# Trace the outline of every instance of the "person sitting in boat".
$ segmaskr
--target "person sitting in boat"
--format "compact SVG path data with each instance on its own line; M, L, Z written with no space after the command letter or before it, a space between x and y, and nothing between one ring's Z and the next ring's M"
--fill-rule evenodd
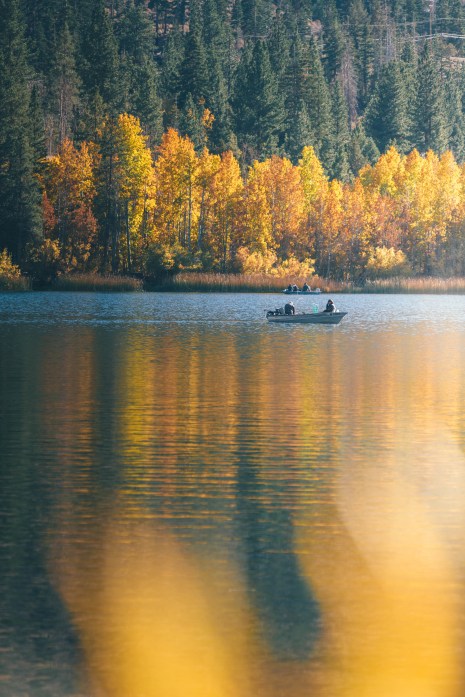
M293 288L291 284L289 284L287 288L288 293L289 292L292 292Z
M297 285L294 284L292 287L292 291L294 292L298 292L299 289Z
M334 303L330 298L327 302L324 312L329 312L331 313L336 311L336 309Z
M290 301L286 303L284 308L285 314L286 315L294 315L295 313L295 308L292 302L293 301Z
M310 286L305 282L303 286L302 287L302 291L306 292L310 291Z

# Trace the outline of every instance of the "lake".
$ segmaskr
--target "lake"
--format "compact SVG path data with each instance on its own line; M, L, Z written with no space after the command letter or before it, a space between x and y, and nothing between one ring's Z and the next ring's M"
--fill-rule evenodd
M338 326L267 324L264 311L283 305L283 296L269 294L130 294L33 293L0 295L0 693L6 697L453 697L463 695L464 674L465 478L465 296L337 295L332 299L348 314ZM298 311L325 304L328 296L294 299Z

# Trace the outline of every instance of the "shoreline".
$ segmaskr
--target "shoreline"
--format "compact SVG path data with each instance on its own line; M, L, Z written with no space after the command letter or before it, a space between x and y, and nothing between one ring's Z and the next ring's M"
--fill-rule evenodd
M262 275L243 275L208 273L194 273L182 272L172 278L159 280L130 276L121 276L90 274L63 276L48 282L39 282L26 277L7 279L8 283L0 283L0 292L54 292L106 292L195 293L254 293L281 294L285 297L306 297L317 298L320 294L283 294L283 290L291 284L296 284L300 289L307 280L312 289L321 288L321 295L330 294L434 294L438 295L465 294L465 277L447 278L428 277L398 278L388 278L367 281L362 285L317 277L302 279L279 278Z
M0 295L21 294L49 293L53 294L62 293L102 293L107 294L122 293L126 294L135 293L165 294L169 293L182 294L244 294L282 295L283 299L293 297L300 299L309 298L316 300L321 296L332 295L429 295L465 295L465 288L400 288L378 289L359 288L345 289L322 289L321 294L284 294L282 290L235 289L223 289L211 287L189 289L176 287L143 287L138 289L108 288L90 288L86 287L64 288L55 288L51 286L42 286L34 288L18 288L0 289Z

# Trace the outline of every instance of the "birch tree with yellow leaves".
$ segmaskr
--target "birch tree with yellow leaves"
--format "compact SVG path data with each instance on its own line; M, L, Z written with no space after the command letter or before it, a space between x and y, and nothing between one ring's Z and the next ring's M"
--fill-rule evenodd
M268 215L271 225L269 246L278 251L282 259L301 252L300 241L302 228L305 218L305 205L303 185L297 168L286 158L273 156L261 163L254 163L253 172L253 177L257 185L261 187L264 191L268 209Z
M215 162L217 165L205 191L203 232L202 239L202 249L210 251L212 267L223 272L230 270L233 260L233 255L239 245L240 226L239 221L244 187L238 162L231 151L227 151Z
M154 186L154 175L152 157L138 119L128 114L123 114L118 117L115 134L116 156L115 181L121 227L125 234L125 252L122 256L126 267L129 272L133 271L132 256L133 247L138 254L147 233L147 218L149 210L153 208Z
M302 152L302 156L299 162L299 172L303 189L306 220L303 226L302 241L303 248L310 250L315 258L321 258L323 251L324 241L323 212L329 184L321 163L312 146L305 146Z
M102 267L106 270L108 254L111 247L111 268L114 273L122 266L124 271L131 273L133 269L133 248L138 257L147 232L147 223L150 211L153 207L154 189L154 177L152 157L138 119L130 114L120 114L117 119L109 118L104 125L100 139L100 165L98 170L100 213L103 231L103 256Z
M199 211L199 198L195 183L199 165L197 156L192 141L187 137L183 137L173 129L169 129L164 135L158 150L155 166L156 182L155 206L153 219L156 239L163 244L171 246L178 244L189 251L197 242L197 230Z

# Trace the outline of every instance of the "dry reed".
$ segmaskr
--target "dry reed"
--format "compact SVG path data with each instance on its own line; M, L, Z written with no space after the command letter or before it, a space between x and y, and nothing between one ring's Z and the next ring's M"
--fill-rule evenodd
M296 283L300 288L306 280L312 288L318 287L323 291L336 290L341 284L325 281L317 276L310 279L283 277L261 274L235 274L184 272L164 281L155 288L160 291L189 292L267 292L271 293L280 292L290 284Z
M14 276L10 275L0 274L0 292L4 291L21 292L31 290L31 282L29 278L22 276Z
M90 274L71 274L58 277L52 286L54 290L67 291L106 292L117 292L140 291L143 289L142 279L125 276L102 275L88 273Z
M459 277L446 278L428 277L419 277L415 278L400 278L380 279L367 282L362 291L366 293L384 293L447 294L461 294L465 293L465 278Z

